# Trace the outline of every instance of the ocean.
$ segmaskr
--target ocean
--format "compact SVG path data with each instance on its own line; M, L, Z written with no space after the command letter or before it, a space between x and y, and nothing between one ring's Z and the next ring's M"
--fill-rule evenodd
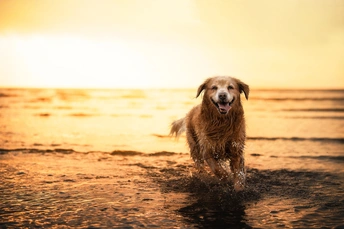
M245 149L247 173L247 189L242 193L234 194L231 184L220 183L210 174L197 174L193 169L184 134L179 140L168 137L171 122L184 116L192 107L201 102L201 98L195 98L196 89L12 89L0 88L0 228L32 227L123 228L157 227L164 228L271 228L279 227L292 228L344 228L344 90L304 90L252 89L248 101L242 97L247 127L247 144Z

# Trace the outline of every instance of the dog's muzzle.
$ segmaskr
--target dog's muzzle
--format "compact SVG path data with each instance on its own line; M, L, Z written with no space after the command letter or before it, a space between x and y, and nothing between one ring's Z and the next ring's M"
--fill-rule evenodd
M212 99L211 99L213 103L217 108L220 114L227 114L232 107L231 105L232 105L235 99L235 97L233 97L232 101L228 102L227 97L224 97L226 98L219 96L219 100L220 101L216 102Z

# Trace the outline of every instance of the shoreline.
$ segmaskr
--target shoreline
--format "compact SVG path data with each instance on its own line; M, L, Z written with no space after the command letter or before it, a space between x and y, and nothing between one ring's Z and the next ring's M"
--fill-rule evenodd
M275 226L282 222L285 226L304 227L326 226L336 227L344 225L340 218L344 213L344 205L342 176L326 172L291 170L281 168L273 170L247 167L247 186L244 192L238 194L233 191L231 184L220 183L212 175L195 173L189 155L167 152L148 156L117 150L117 154L111 155L93 152L88 154L72 153L31 153L9 152L0 155L1 193L2 200L0 208L0 228L35 227L49 227L53 228L64 227L89 228L126 227L162 227L166 228L185 227L215 228L217 224L243 228ZM316 213L320 217L313 217Z

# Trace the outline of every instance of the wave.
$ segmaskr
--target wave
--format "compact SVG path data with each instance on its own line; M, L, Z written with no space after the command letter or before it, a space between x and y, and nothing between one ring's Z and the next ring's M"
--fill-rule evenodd
M121 150L116 150L112 152L111 151L110 155L117 156L139 156L143 155L143 153L138 151Z
M343 88L339 88L327 89L326 88L322 89L321 88L317 89L305 89L299 88L295 89L291 88L256 88L258 89L254 89L254 91L259 92L289 92L300 93L300 91L305 92L320 92L331 93L335 92L344 93L344 89Z
M124 95L120 96L120 98L127 99L145 99L146 97L146 95L140 94L126 94L128 95Z
M48 103L52 102L52 98L50 97L37 97L39 98L35 98L30 101L32 103L39 103L43 102Z
M344 101L344 97L335 97L317 98L311 98L313 97L305 98L284 98L286 97L278 98L273 98L257 97L253 97L249 99L251 100L255 100L272 101L337 101L342 102Z
M344 116L281 116L281 118L290 119L329 119L340 120L344 119Z
M312 137L308 138L302 137L247 137L248 140L255 140L274 141L278 140L289 141L306 141L323 142L328 142L344 144L344 138L322 138Z
M51 114L49 113L39 113L37 114L36 115L36 116L47 117L51 116Z
M0 92L0 97L16 97L18 96L14 94L2 93Z
M153 157L156 156L156 157L161 156L172 156L180 153L173 152L167 151L160 151L152 153L146 153L137 151L123 150L115 150L110 153L110 155L117 156L149 156Z
M287 111L300 112L344 112L344 108L308 108L306 109L283 109L283 111Z
M32 153L37 153L41 154L50 153L56 153L69 154L77 152L72 149L54 148L56 149L46 149L28 148L22 148L8 149L0 148L0 154L4 154L12 152ZM36 145L38 145L37 142Z
M293 158L308 159L312 159L326 161L331 161L340 163L344 162L344 156L333 156L322 155L318 156L291 156L288 158Z
M344 156L331 156L325 155L313 156L303 155L301 156L282 156L282 158L287 158L304 159L312 159L326 161L331 161L340 163L338 162L344 162ZM249 156L258 157L263 156L263 154L253 153ZM281 156L277 156L273 155L269 157L277 158Z
M87 117L100 116L96 114L82 113L69 113L71 114L67 114L67 116L74 117ZM49 117L54 115L50 113L49 113L36 113L35 116L45 117Z
M53 108L60 110L70 110L74 108L71 106L56 106Z
M57 148L53 149L48 149L26 148L20 148L10 149L0 148L0 155L9 153L13 152L26 153L40 154L53 153L67 154L78 153L84 154L95 153L107 154L113 156L143 156L152 157L167 156L171 156L181 154L183 153L181 153L166 151L160 151L152 153L146 153L138 151L126 150L115 150L111 152L97 151L90 151L84 152L76 151L72 149ZM36 144L37 147L41 144Z
M98 114L83 113L73 113L69 114L69 116L76 117L85 117L98 116Z
M309 141L322 142L326 142L339 143L344 144L344 138L321 138L313 137L309 138L301 137L247 137L247 140L253 140L272 141L282 140L285 141ZM152 134L152 136L154 136L158 138L171 138L171 136L169 135Z

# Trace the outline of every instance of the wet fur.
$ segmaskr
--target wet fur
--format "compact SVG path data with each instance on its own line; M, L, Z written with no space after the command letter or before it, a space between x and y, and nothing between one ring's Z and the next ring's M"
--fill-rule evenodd
M173 122L171 128L171 134L178 137L182 132L186 131L187 140L190 150L191 157L194 161L196 166L199 170L203 170L205 160L213 173L221 180L228 180L230 174L220 164L221 161L230 161L230 166L233 174L234 190L239 191L244 188L246 172L245 170L244 149L246 136L244 112L239 95L243 92L248 100L249 90L249 86L237 79L232 77L213 77L208 79L198 87L196 98L204 91L202 103L191 109L187 115L183 118ZM227 114L221 114L211 100L215 96L214 88L223 88L230 84L233 88L228 89L227 93L232 95L235 99L230 108Z

